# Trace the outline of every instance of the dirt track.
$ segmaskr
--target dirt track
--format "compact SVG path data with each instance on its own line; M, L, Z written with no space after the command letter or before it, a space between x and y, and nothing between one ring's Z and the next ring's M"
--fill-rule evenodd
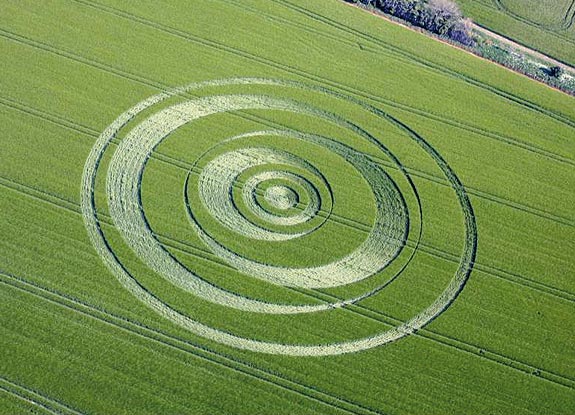
M572 73L575 73L575 68L557 60L536 50L530 48L516 42L504 36L498 34L486 28L475 23L473 23L473 29L476 31L484 34L516 49L533 57L543 60L551 65L555 65L560 67L563 69Z

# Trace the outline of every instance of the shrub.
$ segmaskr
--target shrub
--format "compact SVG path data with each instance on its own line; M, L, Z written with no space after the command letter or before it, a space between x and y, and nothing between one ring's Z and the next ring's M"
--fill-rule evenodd
M473 45L473 40L471 33L471 22L463 17L459 8L452 0L355 0L365 5L374 7L385 13L409 22L414 25L423 28L439 35L448 37L465 45Z
M552 77L556 78L560 78L562 74L562 68L558 66L554 66L549 68L549 75Z

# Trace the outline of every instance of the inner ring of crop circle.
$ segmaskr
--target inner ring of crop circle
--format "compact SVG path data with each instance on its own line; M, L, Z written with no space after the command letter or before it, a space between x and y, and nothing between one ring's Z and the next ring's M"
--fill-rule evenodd
M284 81L256 78L236 78L232 79L200 82L155 95L139 103L122 114L100 135L87 158L82 179L82 213L89 236L95 248L105 263L126 289L166 318L200 336L234 347L264 353L305 356L322 356L356 352L385 344L403 337L424 326L450 305L463 287L470 273L475 256L477 232L472 208L465 190L451 169L436 151L423 139L399 121L369 104L352 97L322 87L304 84L294 81ZM342 343L319 345L288 345L265 342L244 338L212 328L181 314L159 300L140 285L121 264L109 247L100 226L95 204L95 186L98 169L105 152L118 131L140 112L170 97L206 87L251 84L283 86L319 92L354 103L385 120L408 132L411 139L415 140L437 163L451 184L457 196L465 216L465 251L454 277L442 295L427 308L410 320L392 329L371 337ZM407 174L413 190L418 192Z
M334 140L317 135L304 133L293 130L269 130L247 133L253 136L264 135L272 135L309 142L328 149L348 163L366 180L372 190L377 208L374 223L363 242L350 253L343 257L329 263L313 267L291 268L276 266L251 260L233 252L222 245L204 229L198 221L188 202L186 206L193 229L218 257L247 275L281 285L309 288L325 288L351 284L375 275L382 270L395 259L403 248L409 231L409 215L405 201L393 179L378 165L372 161L364 154ZM267 99L263 96L240 96L235 104L233 97L224 96L231 103L227 110L246 108L254 108L279 109L294 112L310 113L331 122L344 124L343 120L336 116L323 113L290 101L275 99ZM290 153L258 147L249 147L241 150L247 152L245 160L233 154L227 158L232 164L235 160L243 167L267 164L266 156L273 157L279 155L286 158L286 164L295 156ZM309 169L315 169L306 160L300 160ZM229 138L229 142L246 136L245 134ZM224 185L217 194L224 195L227 187ZM222 186L222 180L211 178L218 186ZM180 115L185 112L178 107L176 113ZM158 120L166 119L163 114L158 114ZM152 127L147 125L145 130L149 133ZM156 129L165 132L165 128L160 126ZM185 104L194 107L194 102ZM215 99L220 100L222 97L216 95ZM182 123L186 119L178 118ZM221 157L231 153L224 153ZM236 171L233 165L232 171Z
M309 179L297 172L281 170L266 170L249 175L244 178L245 182L242 187L242 199L247 208L255 212L255 216L277 226L292 226L304 223L311 222L305 233L308 234L321 228L331 216L334 208L333 191L329 181L317 167L305 160L296 157L302 165L298 166L311 173L312 177L316 177L316 183L312 183ZM266 210L264 206L265 202L254 196L253 188L261 186L265 179L281 180L283 184L289 183L293 188L300 187L310 199L304 211L290 217ZM205 159L212 159L211 153L218 153L221 147L232 142L255 137L261 137L270 134L284 138L283 130L275 130L273 131L258 131L241 134L226 138L206 150L194 161L188 173L187 182L191 184L191 175L193 171L204 170L199 166L204 164ZM185 193L188 216L191 220L195 220L191 214L190 186L186 184ZM294 233L286 230L285 235L289 238L294 237ZM291 153L281 151L282 154L288 157L294 157ZM255 223L256 226L265 227L265 223ZM324 215L316 215L321 208ZM240 212L245 220L252 221ZM245 174L242 172L238 178ZM245 171L250 173L250 168ZM295 237L304 235L301 233Z
M315 218L318 212L326 203L322 203L318 190L308 181L304 177L287 172L274 172L270 171L257 174L251 177L243 186L242 195L243 201L256 216L270 223L281 226L292 226L308 222ZM332 206L330 202L327 213L322 221L314 229L319 229L326 221L331 213ZM302 202L304 194L307 200L301 211L293 212ZM277 201L278 194L288 199L280 205L274 205ZM279 210L279 214L272 209ZM266 186L269 181L272 185Z
M222 145L245 138L245 133L226 139L208 149L195 160L188 173L187 184L192 182L191 173L201 169L198 182L199 193L202 204L219 223L227 228L244 236L260 240L283 241L300 237L317 230L327 221L333 208L333 198L330 186L325 176L313 165L307 161L286 151L262 147L249 147L218 154ZM290 217L269 213L261 208L259 200L253 200L253 193L261 181L282 179L290 181L305 190L311 201L302 212ZM250 218L240 209L231 189L245 172L251 173L252 168L265 167L267 163L263 160L254 162L259 156L267 156L273 158L274 162L304 170L313 177L324 190L326 197L323 201L316 187L304 176L285 170L265 170L246 177L242 189L242 199L246 206L260 221L283 227L283 230L271 230L262 223L258 223ZM193 214L191 192L190 186L186 185L184 190L188 217L197 233L201 226ZM247 156L241 169L233 169L233 174L220 177L224 165L232 165ZM307 222L316 218L311 226L304 231L297 232L289 231L285 227ZM315 216L322 205L327 206L327 214L324 218ZM205 159L209 160L202 168L198 167ZM256 133L248 133L248 137L256 137ZM213 153L218 155L212 158Z

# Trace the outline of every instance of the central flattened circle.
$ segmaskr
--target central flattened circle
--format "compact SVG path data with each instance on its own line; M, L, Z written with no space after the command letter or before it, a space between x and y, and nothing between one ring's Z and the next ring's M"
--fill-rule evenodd
M275 185L266 189L264 193L264 199L272 206L277 209L282 210L287 210L296 206L298 202L299 198L296 192L286 186L279 185Z

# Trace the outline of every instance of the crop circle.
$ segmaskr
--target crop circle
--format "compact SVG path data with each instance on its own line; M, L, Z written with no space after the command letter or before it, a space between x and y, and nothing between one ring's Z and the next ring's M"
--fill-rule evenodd
M473 211L463 185L444 159L427 141L404 124L368 103L332 90L299 82L256 78L240 78L197 83L152 96L120 115L98 138L86 162L82 182L82 212L90 238L98 253L115 276L127 290L162 316L197 335L232 347L264 353L309 356L333 355L360 351L395 341L426 325L449 307L462 289L471 271L475 257L477 236ZM129 247L146 266L178 288L206 301L233 309L262 314L296 314L322 312L355 304L378 293L399 275L411 259L389 279L352 298L324 302L320 304L281 304L247 297L216 286L188 269L166 249L150 229L142 203L141 187L143 174L150 157L158 145L180 127L218 114L250 110L273 111L316 118L352 133L379 149L403 176L416 195L418 190L407 171L392 152L363 128L329 111L291 99L259 94L222 94L194 97L189 94L209 87L235 87L267 86L284 88L322 95L359 108L402 131L434 161L453 190L464 219L464 247L457 269L447 286L433 302L407 321L376 334L356 339L322 344L289 344L252 339L209 326L175 309L139 281L113 249L102 229L97 211L95 193L96 179L106 151L122 129L137 117L139 123L122 138L109 161L106 178L106 199L115 228ZM286 150L250 145L212 157L202 168L198 178L198 199L211 218L229 231L255 240L282 243L311 235L329 219L334 201L329 181L318 167L301 156ZM271 128L240 134L224 141L235 144L252 137L278 137L323 148L355 170L366 182L373 195L375 210L373 223L364 240L349 254L328 263L311 266L287 267L250 259L230 249L202 225L189 193L192 168L185 183L183 195L190 226L205 246L220 260L244 274L268 284L312 290L348 286L370 279L393 263L406 245L410 223L410 215L404 196L392 176L368 155L342 142L322 135L281 128ZM184 96L184 101L164 106L159 105L179 96ZM421 236L421 229L415 243L415 252ZM160 108L156 112L151 111L157 104ZM233 190L241 186L239 195Z

